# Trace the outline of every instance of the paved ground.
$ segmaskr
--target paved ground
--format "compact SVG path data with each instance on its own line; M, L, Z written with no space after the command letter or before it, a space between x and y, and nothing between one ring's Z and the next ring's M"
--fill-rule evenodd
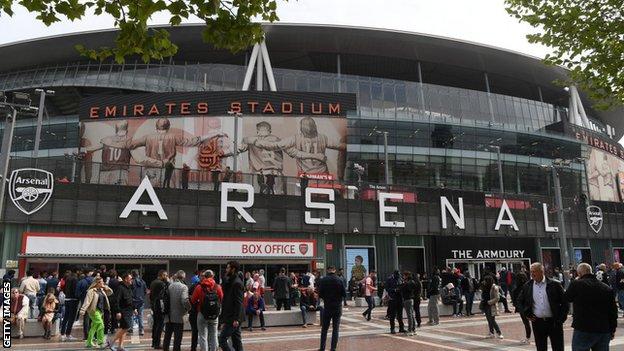
M343 314L338 351L381 351L424 350L428 351L449 350L503 350L512 351L535 350L535 346L522 344L520 341L524 335L524 328L517 314L503 314L496 318L505 337L503 340L483 339L487 332L487 323L482 315L465 318L443 317L439 326L427 326L423 322L423 327L417 330L417 336L390 335L388 322L383 319L385 308L375 308L372 321L367 322L361 317L362 308L351 307ZM279 327L269 328L265 331L255 330L251 333L246 330L243 334L245 351L311 351L318 350L320 327L316 325L304 329L300 327ZM81 350L84 342L59 342L58 337L48 341L38 338L28 338L13 341L13 348L20 350ZM149 331L141 338L139 344L136 336L134 343L128 342L127 350L150 350L149 346L151 342ZM620 326L609 350L624 350L624 328ZM571 350L570 344L572 333L569 320L564 327L566 339L566 349ZM190 350L190 332L185 332L183 343L183 350ZM75 332L76 337L82 336L80 329Z

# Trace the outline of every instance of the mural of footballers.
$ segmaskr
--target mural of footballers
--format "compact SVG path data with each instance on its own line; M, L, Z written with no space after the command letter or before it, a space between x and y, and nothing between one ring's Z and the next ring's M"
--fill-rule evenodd
M141 147L145 147L145 159L140 163L148 167L145 171L153 185L160 185L164 176L163 168L167 163L171 163L175 167L176 161L177 147L195 147L200 145L206 141L215 138L225 137L228 135L220 131L210 131L207 135L188 137L180 133L174 133L170 132L171 124L168 118L159 118L155 124L156 132L133 139L130 145L130 149L135 149Z
M282 140L271 133L273 128L270 123L266 121L262 121L256 124L256 136L245 136L242 141L238 149L238 153L248 152L249 171L255 174L270 175L282 175L283 171L284 151L292 158L306 160L314 160L322 162L326 162L326 156L321 153L311 153L302 151L292 147L271 150L257 146L256 142L278 143ZM233 152L222 155L225 157L232 156Z
M608 201L618 201L618 194L616 181L618 172L624 171L624 161L613 155L596 148L592 148L587 166L588 170L588 180L591 200Z
M101 184L128 185L128 173L132 156L130 151L132 138L128 134L128 122L124 120L115 123L115 134L102 138L98 144L87 147L87 154L92 155L95 151L102 150L101 163L99 168L98 181ZM89 179L92 171L89 164L89 171L85 172Z
M259 148L269 151L283 151L296 160L297 171L297 175L305 173L312 177L316 175L327 175L331 174L335 175L343 172L345 170L337 170L341 162L337 162L335 168L331 173L328 166L327 149L337 150L339 155L344 153L346 149L346 145L340 135L334 138L329 137L323 133L319 133L316 121L311 117L302 117L299 122L298 132L294 135L282 139L278 141L272 141L258 138L254 141L254 145ZM321 154L323 157L316 156Z

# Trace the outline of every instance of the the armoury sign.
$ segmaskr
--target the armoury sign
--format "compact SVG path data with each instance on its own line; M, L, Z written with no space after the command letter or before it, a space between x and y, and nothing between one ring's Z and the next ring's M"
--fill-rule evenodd
M598 234L602 227L603 223L603 213L601 208L593 205L586 208L587 218L589 225L594 232Z
M12 171L9 181L9 192L10 198L14 205L21 211L27 215L33 214L45 206L51 197L53 192L54 182L53 173L44 170L32 168L17 169Z

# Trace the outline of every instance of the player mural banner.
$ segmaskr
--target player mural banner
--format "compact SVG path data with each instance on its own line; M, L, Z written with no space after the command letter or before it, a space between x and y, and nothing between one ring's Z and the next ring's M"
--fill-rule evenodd
M624 200L618 194L622 192L620 184L622 177L618 175L624 172L624 160L612 154L596 148L591 148L590 156L587 164L587 168L590 196L591 200L616 202Z
M327 107L325 114L294 114L263 113L260 109L254 109L255 113L243 114L237 120L233 115L225 113L221 115L199 114L195 111L194 115L152 115L139 118L132 117L82 118L81 133L81 151L86 156L81 176L88 182L123 185L138 184L146 174L154 186L177 184L179 175L174 169L186 168L206 172L192 172L193 179L189 180L192 185L209 187L208 183L213 182L216 171L224 181L229 179L236 156L239 172L257 175L264 182L281 183L283 176L299 176L305 173L310 179L331 180L342 180L345 168L347 122L343 115L332 115ZM250 106L243 102L251 99L238 96L238 100L229 104L223 103L219 106ZM161 94L139 94L141 98L155 101L153 95L162 100ZM329 106L329 100L317 100L316 106ZM341 114L345 105L337 98L332 106L340 106ZM122 105L114 105L116 111L131 103L125 100ZM180 104L172 95L169 104ZM98 106L112 106L110 100ZM195 106L201 103L196 95ZM87 105L92 106L95 102L88 100ZM84 112L93 110L85 107ZM296 101L291 95L290 101Z

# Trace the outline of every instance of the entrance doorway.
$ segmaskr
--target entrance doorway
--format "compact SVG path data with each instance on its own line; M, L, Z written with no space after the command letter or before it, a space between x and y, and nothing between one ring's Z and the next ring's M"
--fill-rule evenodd
M509 271L515 272L519 272L523 266L528 270L531 263L531 259L525 258L527 259L503 260L491 260L487 261L481 260L461 260L447 259L446 264L448 267L460 269L461 273L469 272L471 276L480 281L486 274L492 273L495 274L504 268Z
M542 263L544 267L545 272L548 277L552 277L554 273L554 268L561 268L561 256L559 248L542 248Z
M592 262L591 253L591 249L589 248L574 248L574 258L575 262L577 265L581 263L587 263L591 265L589 266L593 266Z
M401 272L405 271L409 271L415 274L419 274L421 275L426 272L426 269L424 259L424 247L397 247L398 255L399 269Z

